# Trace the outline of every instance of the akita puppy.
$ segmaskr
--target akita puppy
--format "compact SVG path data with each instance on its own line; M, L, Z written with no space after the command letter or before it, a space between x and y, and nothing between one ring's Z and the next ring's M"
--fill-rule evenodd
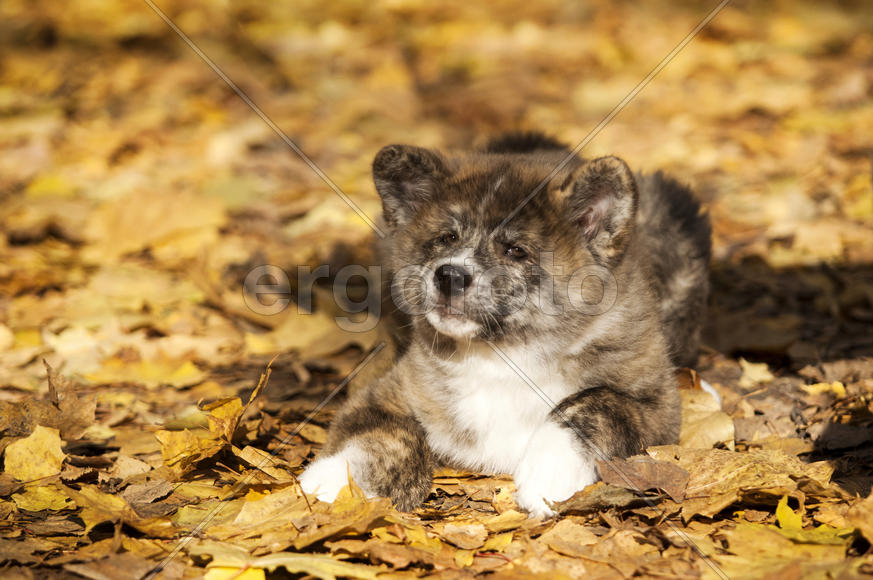
M707 296L710 249L710 222L690 191L662 174L636 175L616 156L584 161L558 142L538 134L511 134L494 140L482 151L453 154L404 145L385 146L374 158L373 173L389 235L384 245L385 265L393 273L392 294L396 307L407 315L411 325L393 368L345 401L331 425L326 445L300 478L304 490L330 502L351 476L367 494L390 497L401 510L413 510L428 496L434 467L442 465L482 472L513 474L519 506L538 516L551 515L550 502L563 500L598 478L595 460L633 455L649 446L677 442L681 408L672 370L695 363Z

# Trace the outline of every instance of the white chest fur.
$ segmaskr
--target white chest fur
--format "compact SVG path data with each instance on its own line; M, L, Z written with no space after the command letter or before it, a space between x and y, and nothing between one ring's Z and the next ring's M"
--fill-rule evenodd
M513 473L518 465L533 434L545 421L553 405L573 392L558 370L555 359L529 348L502 348L500 355L486 344L479 344L460 356L461 352L439 369L446 374L440 377L441 391L434 396L444 412L440 421L423 420L429 443L434 449L461 467L477 471Z

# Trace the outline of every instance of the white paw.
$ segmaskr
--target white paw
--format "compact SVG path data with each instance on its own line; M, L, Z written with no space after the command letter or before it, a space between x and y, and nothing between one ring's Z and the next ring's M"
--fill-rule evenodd
M334 501L341 489L349 484L349 473L358 484L360 482L361 470L365 457L363 451L355 445L349 444L336 454L318 458L311 463L299 477L301 488L308 494L314 494L319 500L330 503Z
M596 467L593 461L582 452L575 435L568 429L549 420L534 433L514 474L517 491L516 498L518 505L535 517L548 517L554 515L547 502L556 502L566 500L577 491L594 482L598 479Z

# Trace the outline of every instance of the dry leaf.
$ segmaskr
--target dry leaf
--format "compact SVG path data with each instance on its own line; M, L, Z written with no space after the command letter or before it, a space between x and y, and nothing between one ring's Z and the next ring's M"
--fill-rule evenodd
M211 433L195 433L186 429L182 431L169 431L163 430L156 432L155 436L161 445L161 452L164 464L178 474L182 474L195 466L199 461L213 456L225 447L225 442L214 439Z
M63 463L66 457L61 448L62 442L58 430L38 425L30 436L7 445L5 452L4 472L21 481L31 481L59 474Z
M685 487L688 482L689 476L686 470L673 463L659 461L647 456L637 456L625 459L616 458L606 462L602 461L597 462L598 469L601 479L604 483L641 491L652 490L658 490L666 492L674 501L681 502L685 494Z
M590 555L590 551L583 548L595 544L599 541L599 537L586 527L569 520L562 520L540 537L539 541L546 543L550 548L563 555L574 557L581 557Z
M464 550L472 550L483 546L487 537L487 532L485 526L481 524L465 524L447 523L443 528L440 534L443 539L452 544Z
M710 448L718 444L723 444L729 448L733 448L735 431L733 419L722 411L719 402L707 392L702 390L688 391L684 390L680 392L682 404L682 421L680 433L680 446L692 448Z
M846 514L846 519L859 530L862 535L873 545L873 493L865 499L857 503L850 508Z
M752 389L761 384L771 382L775 378L770 371L766 363L751 363L740 357L739 362L743 373L739 381L739 386L745 389Z

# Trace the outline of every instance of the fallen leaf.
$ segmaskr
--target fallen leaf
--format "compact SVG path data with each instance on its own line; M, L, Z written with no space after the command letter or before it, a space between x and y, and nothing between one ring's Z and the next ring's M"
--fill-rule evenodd
M817 383L810 385L802 385L801 388L808 393L812 395L825 394L833 394L836 398L841 399L847 397L847 392L845 386L840 381L835 381L830 383Z
M107 557L93 562L76 564L66 564L63 569L93 580L114 580L121 577L130 578L143 578L154 566L153 562L135 554L124 552L123 553L113 554Z
M498 515L485 520L484 524L487 530L492 533L497 533L515 529L521 526L527 519L527 515L511 509Z
M622 487L611 485L601 482L597 482L576 493L567 500L553 504L553 508L563 514L571 514L575 513L582 514L613 508L622 508L643 505L647 502L637 494Z
M570 520L561 520L538 539L545 543L552 549L561 554L572 557L590 556L590 551L583 548L597 543L601 539L588 528Z
M777 450L753 450L743 453L715 449L707 450L687 449L675 446L648 447L647 453L656 459L673 462L688 471L689 479L686 489L686 498L682 505L682 515L686 521L695 515L712 516L744 497L755 497L759 501L768 497L775 503L784 495L795 491L808 480L823 488L828 485L833 468L825 462L807 464L794 457Z
M38 512L45 510L58 511L76 507L74 501L59 487L42 485L44 486L27 487L23 492L17 493L12 495L12 499L18 508L24 510Z
M738 383L740 387L749 390L754 388L761 384L764 384L773 381L775 377L770 373L767 363L751 363L740 357L739 362L743 373Z
M96 396L79 396L74 382L57 374L51 366L43 360L47 374L48 394L45 399L28 398L18 402L0 401L0 430L10 436L25 436L30 434L37 425L58 429L61 438L66 440L79 439L95 422Z
M164 464L178 474L182 474L193 468L199 461L213 456L225 447L225 442L214 439L211 433L195 433L186 429L182 431L171 431L161 430L154 433L161 446L161 452Z
M776 508L776 516L780 528L796 530L802 529L802 516L794 512L788 505L788 495L784 495L779 501Z
M686 470L673 463L656 460L648 456L636 456L625 459L617 458L607 461L598 461L597 466L601 479L604 483L624 487L638 491L655 490L665 491L675 502L681 502L685 494L685 489L689 476Z
M733 419L721 410L721 406L718 401L707 392L702 390L681 390L680 394L682 403L682 420L680 432L680 446L694 448L709 448L722 443L731 449L734 444L735 429Z
M4 472L21 481L30 481L59 474L66 456L61 449L62 442L58 430L38 425L30 436L9 444L6 448L5 453Z
M338 577L348 577L375 580L380 569L372 566L345 562L329 555L289 553L278 552L261 557L252 557L244 550L229 544L214 542L202 542L192 547L189 552L193 555L209 556L211 560L207 568L233 569L240 571L253 568L271 571L281 567L290 573L308 574L324 580L333 580Z
M487 532L485 526L481 524L465 524L447 523L443 528L440 534L443 539L452 544L464 550L473 550L483 546L487 537Z
M867 498L854 504L848 511L845 518L860 531L867 541L873 544L873 492Z

